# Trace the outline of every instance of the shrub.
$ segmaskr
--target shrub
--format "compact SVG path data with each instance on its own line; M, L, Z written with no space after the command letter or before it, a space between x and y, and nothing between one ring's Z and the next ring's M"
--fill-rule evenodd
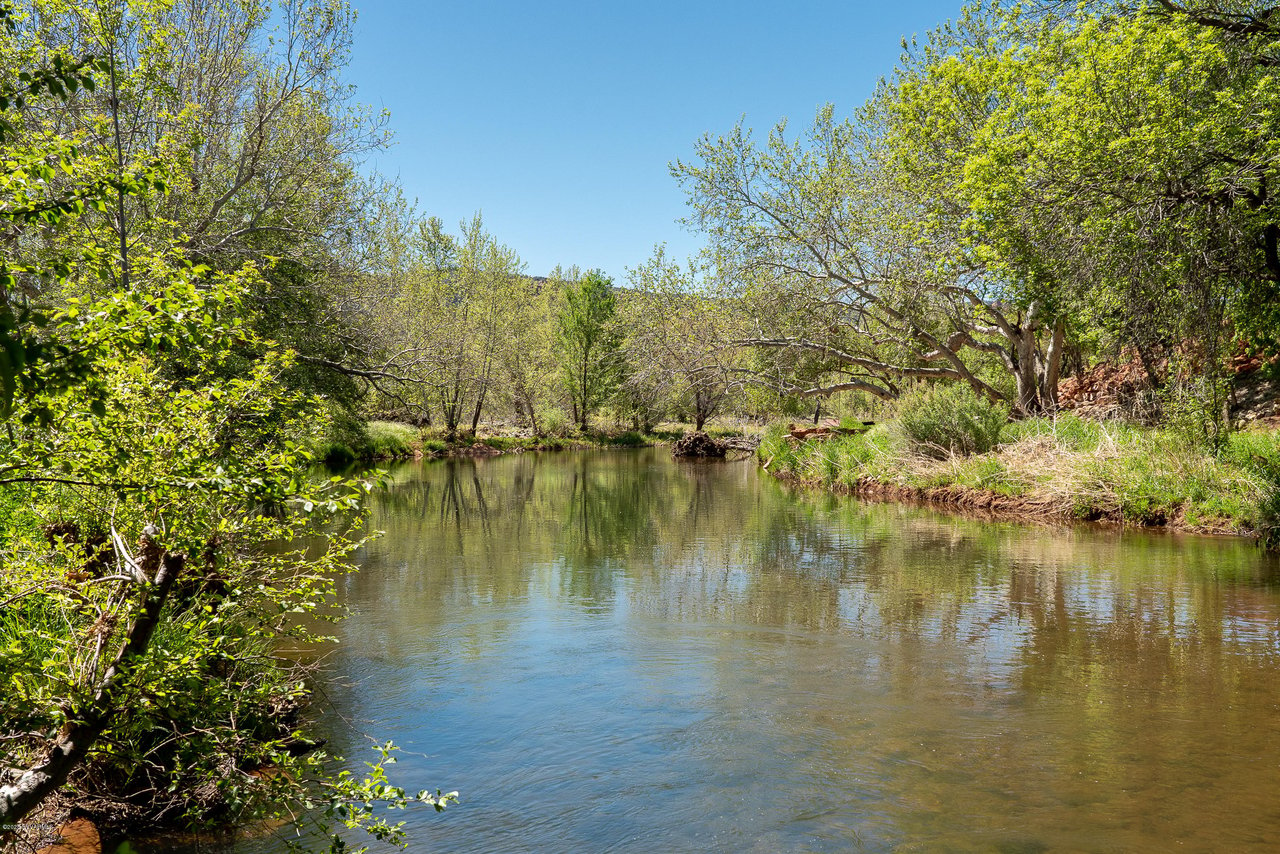
M357 455L351 447L341 442L331 441L321 443L315 450L315 457L321 461L324 465L332 469L343 469L353 465L357 460Z
M1254 522L1254 527L1262 545L1269 550L1280 550L1280 432L1265 433L1240 433L1232 436L1227 447L1227 456L1237 465L1256 476L1262 483L1262 494L1257 503Z
M331 403L326 403L322 408L323 437L313 446L314 457L332 468L344 468L368 456L370 446L367 425L348 410Z
M780 425L772 425L766 431L756 451L756 457L763 464L769 464L780 463L775 466L775 471L788 471L788 459L794 455L785 438L785 429Z
M563 410L553 407L539 412L539 420L540 436L564 438L574 429Z
M418 438L418 431L407 425L394 422L372 421L367 426L368 454L371 459L381 460L403 458L413 456L414 444Z
M638 447L646 445L647 443L643 435L636 431L628 431L616 436L608 438L609 444L626 447Z
M979 398L969 386L957 383L930 387L910 393L899 401L898 420L901 431L912 449L929 456L940 457L950 454L964 455L989 452L999 441L1001 431L1008 419L1008 405Z

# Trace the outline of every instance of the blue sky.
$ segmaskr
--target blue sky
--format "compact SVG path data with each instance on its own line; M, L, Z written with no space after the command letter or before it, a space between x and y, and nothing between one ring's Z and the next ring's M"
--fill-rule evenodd
M419 2L354 0L359 14L349 78L363 103L390 110L396 144L369 165L398 180L425 213L440 216L453 231L460 220L482 211L488 231L520 253L530 274L543 275L558 263L600 269L620 281L662 241L678 258L696 251L702 242L676 222L685 212L684 194L668 173L668 162L689 156L702 134L726 132L740 116L761 133L785 115L797 129L807 123L821 104L834 103L841 114L855 110L898 59L901 37L924 33L959 11L959 0L899 0L893 3L857 2L559 2L555 0Z

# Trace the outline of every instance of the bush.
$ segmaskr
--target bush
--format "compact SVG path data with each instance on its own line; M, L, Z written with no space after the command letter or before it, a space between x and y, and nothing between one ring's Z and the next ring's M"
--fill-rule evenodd
M552 407L539 412L539 420L540 436L563 438L570 434L573 428L563 410L556 407Z
M421 447L424 454L444 454L448 449L448 445L444 440L436 438L428 438L422 440Z
M343 443L335 441L327 441L317 446L313 455L326 466L332 469L344 469L351 466L357 462L358 457L355 451L349 446Z
M1280 432L1265 433L1239 433L1231 436L1225 455L1239 466L1259 478L1262 483L1262 495L1258 501L1253 524L1261 544L1268 550L1280 550Z
M979 398L968 385L957 383L949 385L933 386L910 393L899 400L898 425L911 448L928 456L941 457L951 454L965 455L988 452L999 442L1000 434L1008 418L1008 405Z
M370 444L367 425L348 410L331 403L326 403L322 408L323 437L313 446L314 457L332 468L344 468L368 456Z
M619 435L606 438L607 443L612 445L626 447L640 447L648 444L643 435L636 431L628 431Z

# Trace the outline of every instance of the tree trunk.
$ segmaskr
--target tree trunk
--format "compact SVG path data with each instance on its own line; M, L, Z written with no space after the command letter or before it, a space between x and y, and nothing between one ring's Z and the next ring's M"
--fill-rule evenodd
M1023 415L1037 414L1039 407L1039 397L1040 385L1038 381L1036 359L1037 344L1035 330L1029 324L1016 328L1017 336L1015 347L1015 362L1016 401L1015 405L1016 411Z
M487 383L480 391L477 399L472 419L471 427L473 435L477 432L479 423L481 416L484 402L487 392Z
M109 726L121 690L133 662L145 652L159 622L160 613L176 578L185 565L185 554L161 553L160 546L145 534L139 556L139 564L148 579L141 610L134 622L119 653L104 674L87 708L73 716L63 727L43 759L20 775L14 783L0 787L0 826L14 824L32 811L48 796L64 784L70 772L85 759L95 743Z
M1065 319L1060 317L1055 322L1052 335L1045 356L1041 384L1040 397L1041 408L1046 411L1056 410L1058 405L1058 386L1065 341Z

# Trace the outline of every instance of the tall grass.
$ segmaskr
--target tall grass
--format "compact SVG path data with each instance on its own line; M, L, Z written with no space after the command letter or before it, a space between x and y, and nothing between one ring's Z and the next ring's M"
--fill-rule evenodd
M417 429L401 423L381 421L371 421L366 427L368 459L380 460L399 459L413 456L416 445L419 439L419 433Z
M932 457L941 457L989 452L999 441L1001 432L1008 419L1009 406L981 398L966 384L956 383L923 388L904 396L899 402L897 421L900 430L914 451Z

